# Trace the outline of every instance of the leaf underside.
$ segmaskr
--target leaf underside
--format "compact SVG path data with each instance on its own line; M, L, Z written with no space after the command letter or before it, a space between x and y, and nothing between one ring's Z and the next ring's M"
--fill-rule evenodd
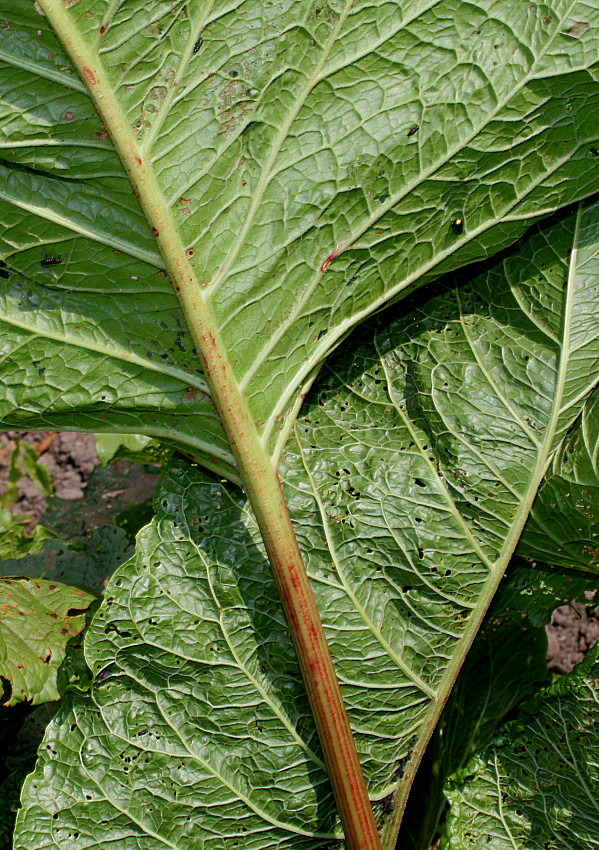
M575 670L556 692L551 687L513 721L502 728L498 739L491 744L448 784L451 807L441 850L474 850L491 846L503 850L525 847L534 850L580 850L599 846L597 824L599 815L598 786L599 737L596 730L599 713L599 665L597 661L584 677L581 670Z
M574 427L556 455L535 501L534 507L518 547L518 552L527 557L547 561L551 564L599 572L599 392L595 392L589 399ZM594 273L599 278L599 263Z
M590 205L537 228L520 247L474 274L445 278L428 296L413 296L406 309L395 308L357 335L322 372L281 462L283 484L329 641L368 785L382 826L390 810L388 794L403 800L423 748L469 644L514 547L547 464L592 391L599 360L599 282L585 273L599 245L599 205ZM74 696L49 729L39 766L26 785L14 848L83 847L163 848L325 847L339 836L334 807L288 632L278 606L256 525L240 491L175 458L167 467L156 499L157 517L140 535L135 558L116 573L88 635L85 650L97 681L89 696Z
M277 458L288 435L303 391L325 356L358 321L413 287L511 244L537 218L599 189L597 57L599 10L584 3L515 4L484 0L470 5L452 0L388 3L235 0L137 3L82 0L64 5L60 5L60 18L105 74L125 128L120 144L132 144L154 171L161 197L192 259L197 285L209 302L235 374L265 444ZM199 457L206 466L236 480L234 463L153 237L113 145L76 71L46 20L29 0L10 0L0 30L0 220L3 230L0 318L3 324L0 419L6 427L78 429L154 435Z

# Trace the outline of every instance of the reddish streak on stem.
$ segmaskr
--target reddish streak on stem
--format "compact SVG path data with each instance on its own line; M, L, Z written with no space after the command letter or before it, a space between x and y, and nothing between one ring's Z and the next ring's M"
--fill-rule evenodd
M92 71L86 67L82 67L82 71L90 85L96 85L97 81Z

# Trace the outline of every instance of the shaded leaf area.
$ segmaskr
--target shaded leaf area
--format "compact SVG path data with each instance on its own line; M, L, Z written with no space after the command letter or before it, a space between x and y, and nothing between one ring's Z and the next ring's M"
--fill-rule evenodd
M8 558L0 562L0 576L22 576L32 578L42 578L71 585L84 585L100 593L104 590L107 580L120 565L131 556L133 550L126 530L117 526L104 526L93 531L89 538L81 542L72 542L56 539L46 541L37 553L17 558Z
M0 810L0 850L12 850L12 839L14 822L19 805L21 786L26 776L34 769L39 745L42 739L47 725L57 710L57 703L47 703L33 708L22 703L12 707L9 711L4 710L0 712L0 796L2 803Z
M35 705L60 698L57 676L66 654L68 641L80 633L86 624L86 612L96 597L76 588L42 579L16 579L2 578L0 584L0 678L4 687L2 702L5 707L25 700Z
M463 850L492 846L498 850L582 848L597 847L599 842L597 838L599 770L599 738L596 730L599 713L599 665L594 650L573 672L525 706L516 719L502 727L497 738L448 783L447 793L451 806L441 847Z
M524 615L534 627L543 627L550 622L552 613L558 607L573 601L592 607L596 606L597 579L594 575L581 571L562 569L556 569L552 566L528 561L515 556L501 585L499 594L493 604L491 612L496 612L497 616L510 617L514 623L520 622Z
M411 790L399 838L399 846L404 850L428 850L435 837L446 806L444 786L449 776L465 766L471 757L491 740L499 725L519 703L545 683L548 675L546 659L547 637L545 629L555 608L575 600L589 604L585 594L596 590L596 578L587 574L533 565L519 558L513 558L463 666L424 757Z
M599 573L599 392L595 392L587 402L578 420L557 454L539 492L517 551L530 558L537 558L558 566L573 567ZM599 278L599 257L593 274Z
M389 813L388 797L398 787L405 794L433 725L518 538L549 457L583 405L599 355L597 327L588 325L586 305L598 298L597 284L578 274L573 246L596 237L597 207L588 207L536 229L520 248L461 281L446 279L429 297L414 297L405 312L398 308L358 334L322 373L280 466L283 484L322 616L369 787L382 827ZM257 529L242 495L233 485L218 482L180 458L165 466L154 522L140 533L135 558L116 572L86 640L87 657L97 682L89 695L75 696L48 730L46 750L26 788L15 848L67 843L72 848L118 844L123 848L192 847L201 839L206 847L326 847L338 835L333 804L288 632L279 609Z
M198 288L210 304L234 370L258 427L275 455L282 449L304 388L325 355L354 324L412 286L490 254L516 240L533 219L599 189L596 81L598 11L586 3L508 4L487 0L465 6L457 0L355 3L195 0L184 5L78 1L59 13L63 24L106 79L101 84L122 120L122 144L136 151L156 177L159 194L192 262ZM28 0L14 0L0 32L4 143L0 174L1 221L5 227L0 311L3 323L2 420L17 428L47 427L142 433L169 441L201 457L203 463L235 480L233 461L150 230L102 122L47 21Z

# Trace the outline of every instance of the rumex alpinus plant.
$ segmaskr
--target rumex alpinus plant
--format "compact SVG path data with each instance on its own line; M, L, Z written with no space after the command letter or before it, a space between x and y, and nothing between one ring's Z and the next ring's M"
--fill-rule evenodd
M118 571L86 637L86 657L96 679L91 691L71 694L49 728L37 769L26 784L14 848L324 848L345 837L348 848L394 847L410 784L455 679L521 536L521 554L535 554L542 538L548 562L595 569L592 518L585 538L565 520L555 532L552 495L535 503L535 515L522 537L539 486L561 488L564 445L584 420L594 427L599 341L598 244L597 59L599 10L580 2L327 2L76 0L11 0L0 28L4 107L0 191L2 222L3 422L12 429L49 427L151 435L181 451L165 468L154 521L139 534L135 557ZM595 474L586 492L596 479L596 458L586 437L573 445L580 467ZM364 326L326 363L308 403L301 404L328 354L360 323Z

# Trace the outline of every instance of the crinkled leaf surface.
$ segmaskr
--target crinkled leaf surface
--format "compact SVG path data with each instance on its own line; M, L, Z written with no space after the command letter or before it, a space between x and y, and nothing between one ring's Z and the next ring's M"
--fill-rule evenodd
M546 659L547 637L545 629L555 608L575 600L590 607L596 607L586 594L596 595L597 583L595 575L534 564L514 556L494 597L490 608L461 669L414 781L398 840L401 850L429 850L446 804L444 786L449 776L466 765L470 758L490 741L507 714L545 683L548 675Z
M18 579L2 578L0 582L0 678L9 685L10 695L3 700L3 705L12 705L17 702L26 701L36 704L58 699L60 695L57 686L57 674L65 656L68 641L80 633L86 624L85 612L96 597L82 590L42 579Z
M494 598L492 607L479 631L462 667L415 778L398 841L401 850L429 850L434 840L439 820L447 803L442 789L448 777L466 764L475 752L490 741L499 724L515 706L546 681L548 675L546 662L547 638L543 627L533 627L529 619L521 616L515 621L506 603L513 597L513 589L503 582Z
M348 708L369 789L382 823L390 811L386 797L398 788L404 795L429 733L520 533L548 460L579 411L597 376L599 311L588 309L599 297L599 285L576 271L580 251L599 241L599 207L592 206L553 220L495 265L461 280L449 279L426 297L418 296L354 338L322 375L281 462L284 486ZM156 501L157 517L139 536L136 557L113 576L104 606L94 621L85 646L97 682L90 695L76 696L50 727L42 760L27 786L15 848L69 847L178 848L284 847L322 848L338 834L332 802L290 639L277 605L258 531L242 495L234 485L218 482L181 459L168 464Z
M551 469L541 487L517 550L529 558L537 558L556 565L586 569L599 573L599 392L595 392L584 407L582 414L555 457ZM595 279L599 278L599 257L592 269Z
M448 784L448 795L451 805L441 850L473 850L492 847L496 850L585 850L599 846L597 827L599 816L599 664L596 660L589 670L584 662L557 687L546 689L518 718L505 726L496 741L491 744Z
M56 26L79 53L78 70L121 123L117 145L134 150L156 177L157 191L191 258L193 269L262 437L276 456L286 438L301 392L323 357L356 322L411 286L492 253L518 239L532 219L599 189L597 146L599 11L592 3L555 0L543 5L482 0L473 5L450 0L406 2L207 0L152 3L42 0L38 7L56 10ZM115 150L78 74L48 24L30 0L5 0L0 45L2 160L0 164L0 217L4 228L0 310L3 326L1 418L13 428L48 427L142 433L169 440L202 457L204 463L234 479L233 462L152 235ZM82 58L84 53L106 82L100 86Z

